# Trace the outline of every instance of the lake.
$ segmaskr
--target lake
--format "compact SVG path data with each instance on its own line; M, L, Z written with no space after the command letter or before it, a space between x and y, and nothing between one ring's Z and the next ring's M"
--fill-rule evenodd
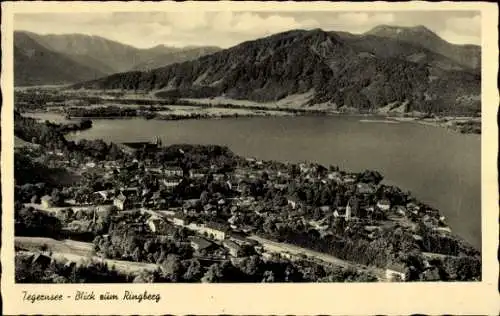
M387 183L397 185L402 189L411 191L416 198L440 210L454 231L480 250L481 244L481 146L480 135L464 135L442 128L407 122L388 124L382 121L363 121L361 117L333 116L324 117L314 116L298 116L294 117L271 117L170 121L136 119L118 120L94 120L92 129L75 133L68 138L75 140L85 138L119 142L152 140L154 136L159 136L164 144L186 143L226 145L237 154L268 160L290 161L294 162L313 161L326 165L332 164L349 171L376 170L383 174Z

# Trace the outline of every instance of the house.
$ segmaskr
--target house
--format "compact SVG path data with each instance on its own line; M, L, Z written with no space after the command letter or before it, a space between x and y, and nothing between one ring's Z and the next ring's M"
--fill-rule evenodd
M312 220L307 223L314 228L319 231L324 231L328 229L329 227L328 223L326 220L326 218L323 219L319 221L312 221Z
M163 184L167 189L171 190L176 187L181 183L181 179L169 178L161 180Z
M418 242L423 240L423 237L422 236L417 234L413 234L412 236L414 240Z
M189 172L190 178L197 179L204 178L206 175L206 171L199 169L191 169Z
M224 240L226 236L227 230L227 229L224 225L211 222L213 223L207 223L203 229L203 231L207 233L208 235L213 236L214 239L220 240Z
M53 200L51 196L46 195L41 198L41 204L43 208L50 208L54 206Z
M382 199L384 200L379 200L376 205L382 211L389 211L391 207L390 201L386 199Z
M303 174L308 173L311 169L308 165L304 163L300 163L299 166L300 172Z
M261 255L264 260L267 261L273 261L277 259L278 255L275 253L267 252L263 252Z
M290 174L288 172L284 171L278 171L277 173L277 177L284 179L290 179Z
M123 210L122 211L130 208L132 203L131 202L122 192L121 194L116 197L113 202L113 203L119 210Z
M326 213L331 211L331 207L326 205L327 206L320 206L319 208L321 212L322 210L322 212Z
M434 227L433 230L440 232L451 233L452 231L450 227Z
M400 215L401 216L406 216L406 208L402 206L396 206L395 209L396 214Z
M183 175L183 169L179 167L169 167L164 170L164 174L168 176L177 176L182 177Z
M225 176L224 174L216 173L217 174L213 174L213 177L214 181L219 181L223 180Z
M244 234L236 232L232 232L229 237L230 240L241 246L245 245L249 245L253 246L258 245L258 242L254 240L246 238Z
M160 174L162 173L162 169L157 167L158 168L148 167L144 169L146 170L144 171L150 172L154 174Z
M200 199L188 199L183 201L183 206L186 208L195 207L200 203Z
M327 174L327 178L330 180L333 180L339 182L341 181L341 174L338 172L331 172Z
M157 212L164 216L171 216L171 217L175 215L176 213L176 211L170 209L168 210L159 210L155 212Z
M238 212L239 210L238 206L236 205L232 205L230 208L231 215L232 214L234 214Z
M230 255L234 257L238 257L241 253L241 247L237 244L234 242L230 240L224 240L223 243L224 248L225 248L228 250Z
M96 212L99 214L111 212L113 209L114 208L113 205L100 205L96 207Z
M211 204L207 204L203 206L203 209L205 213L209 213L215 209L215 207Z
M386 267L386 277L388 280L395 281L405 281L407 278L407 268L404 266L400 264L391 264Z
M139 188L137 187L122 187L120 190L122 194L126 195L127 196L134 195L138 195L139 193Z
M380 228L379 226L371 225L367 225L363 228L368 232L373 232L381 229Z
M207 239L195 236L192 236L188 239L190 239L190 244L191 246L194 250L199 252L199 251L210 248L212 245L213 247L213 243L208 240Z
M298 199L294 197L290 197L289 199L288 197L287 203L288 201L288 205L292 207L292 209L296 209L299 205L299 203L300 203Z
M287 184L283 184L275 183L273 185L275 189L277 189L281 190L286 189L288 185Z
M157 202L162 199L161 192L159 191L157 191L153 193L151 197L151 201L152 200L155 202Z
M420 207L415 203L411 202L407 204L406 207L409 210L413 213L418 214L418 212L420 209Z
M146 223L152 232L157 232L161 230L161 226L163 223L163 219L162 219L159 217L155 216L151 216L146 222Z
M373 194L376 192L376 188L374 185L366 183L358 183L357 186L357 191L359 194L368 195Z
M346 175L342 180L343 183L348 184L352 184L356 182L356 180L357 180L355 176L351 175Z
M100 198L105 201L108 201L109 199L109 192L105 190L101 190L103 191L98 191L94 192L94 196L95 195L99 198Z
M240 216L237 216L240 214L235 214L231 216L227 221L229 224L234 225L238 220L239 222Z

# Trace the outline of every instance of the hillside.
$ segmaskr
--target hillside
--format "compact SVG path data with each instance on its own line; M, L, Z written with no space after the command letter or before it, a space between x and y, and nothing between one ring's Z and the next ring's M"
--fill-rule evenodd
M474 69L481 69L481 50L480 46L474 45L460 45L452 44L442 39L436 34L424 26L410 27L399 27L383 25L380 25L367 32L366 34L381 37L396 39L400 41L422 46L433 52L440 54L464 66Z
M349 35L316 29L310 31L294 30L243 43L228 49L187 62L176 64L146 72L137 71L117 74L97 80L75 85L74 88L140 90L152 91L163 97L183 97L200 98L220 96L235 99L244 99L259 102L276 101L291 95L314 91L310 104L326 103L335 108L341 107L371 110L391 104L407 102L407 111L412 110L431 112L475 112L479 107L480 75L444 56L433 52L421 46L405 44L393 39L377 38L367 35Z
M20 32L15 32L14 37L14 84L17 86L44 85L65 84L94 79L105 76L104 72L81 64L62 54L52 51L41 45L26 33Z

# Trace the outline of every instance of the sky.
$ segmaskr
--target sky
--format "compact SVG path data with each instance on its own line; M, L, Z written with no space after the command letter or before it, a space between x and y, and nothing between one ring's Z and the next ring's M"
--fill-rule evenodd
M147 48L163 44L163 45L180 47L194 45L206 45L226 48L242 42L293 29L309 29L320 28L326 31L345 31L353 33L363 33L378 25L411 26L424 25L449 42L459 44L481 44L481 17L479 11L363 11L318 11L314 12L282 11L255 12L249 11L208 11L192 12L120 12L90 13L45 13L15 14L13 28L43 34L67 34L76 33L100 36L126 44L141 48Z

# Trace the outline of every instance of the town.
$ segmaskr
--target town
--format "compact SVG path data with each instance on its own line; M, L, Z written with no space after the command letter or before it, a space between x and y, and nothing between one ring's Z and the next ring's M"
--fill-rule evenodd
M104 269L98 279L101 283L103 273L118 279L139 282L288 282L458 280L474 280L480 277L479 253L453 235L444 218L437 210L418 201L409 193L383 183L383 177L376 171L351 173L313 163L284 163L237 156L226 147L193 145L162 145L162 140L157 137L151 142L108 144L102 141L65 142L64 137L57 142L49 140L57 136L38 137L47 144L29 143L30 126L35 129L47 124L24 119L19 133L24 139L16 139L16 198L15 215L16 250L28 276L16 275L20 282L33 282L33 264L43 271L57 261L59 280L75 278L75 268L83 275L90 274L89 261L94 270Z

